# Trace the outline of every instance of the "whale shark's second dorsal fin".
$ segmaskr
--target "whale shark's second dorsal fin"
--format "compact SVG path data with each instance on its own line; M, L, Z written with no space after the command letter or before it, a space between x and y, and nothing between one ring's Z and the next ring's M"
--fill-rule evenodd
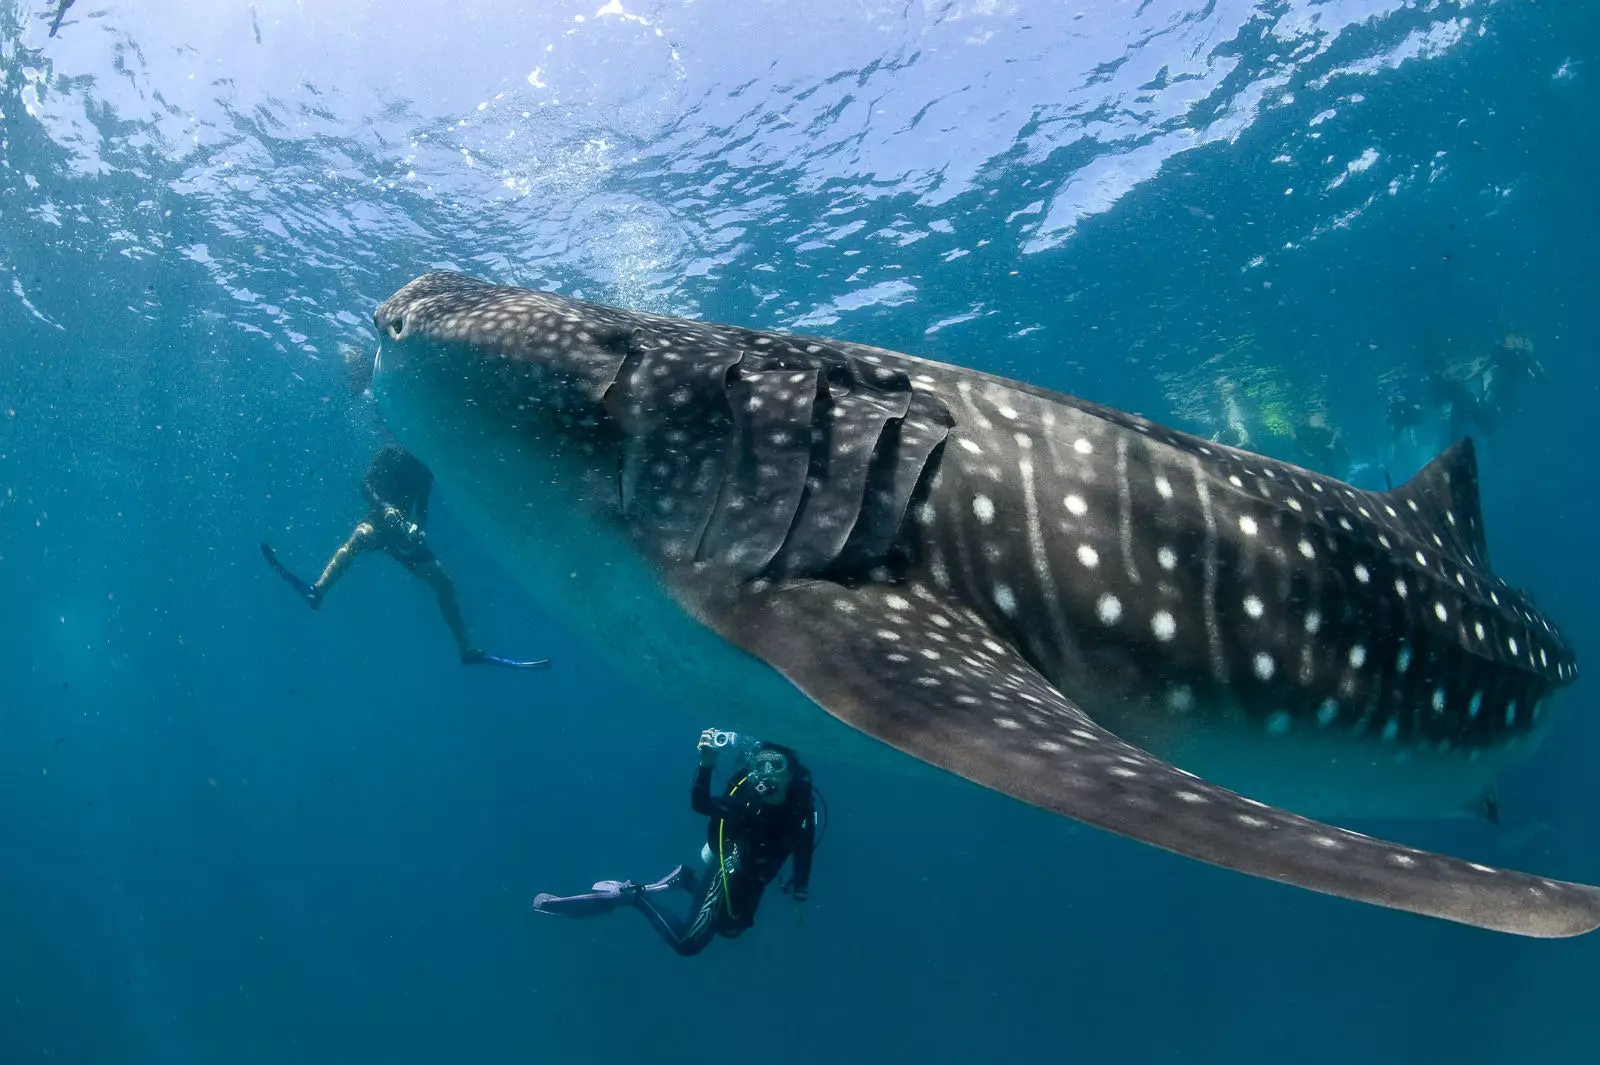
M1440 454L1401 487L1384 494L1403 520L1419 525L1422 539L1429 541L1463 564L1488 571L1489 559L1482 518L1475 450L1470 437L1463 437Z

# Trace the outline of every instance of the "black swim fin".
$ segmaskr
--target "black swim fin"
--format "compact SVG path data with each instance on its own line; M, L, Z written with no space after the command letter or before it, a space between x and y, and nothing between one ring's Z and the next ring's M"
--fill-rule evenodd
M260 548L262 555L273 568L296 592L302 596L313 609L320 608L320 597L310 585L287 569L277 558L274 548L262 541Z

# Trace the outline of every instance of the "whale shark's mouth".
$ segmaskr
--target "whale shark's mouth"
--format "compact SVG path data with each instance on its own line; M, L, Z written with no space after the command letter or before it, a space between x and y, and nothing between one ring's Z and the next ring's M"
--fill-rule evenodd
M512 530L550 601L589 615L620 656L638 652L617 634L645 631L631 590L649 582L698 626L764 663L834 718L912 757L1023 801L1212 864L1346 898L1530 936L1570 936L1600 927L1600 891L1435 855L1343 830L1240 795L1171 764L1200 731L1281 768L1297 747L1323 763L1356 755L1379 781L1417 781L1426 767L1449 766L1454 783L1488 780L1509 755L1524 755L1548 725L1547 696L1576 679L1576 659L1552 623L1489 570L1471 443L1456 444L1400 489L1378 494L1043 389L866 346L636 313L449 274L425 274L380 306L379 394L395 431L486 524ZM564 573L625 556L630 594L561 601ZM728 655L685 670L713 703Z

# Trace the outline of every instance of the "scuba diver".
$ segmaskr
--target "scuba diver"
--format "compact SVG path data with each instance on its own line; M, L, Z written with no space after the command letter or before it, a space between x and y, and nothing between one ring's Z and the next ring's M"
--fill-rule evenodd
M384 551L432 588L437 597L439 609L454 638L463 664L491 664L514 668L533 669L548 666L548 659L518 660L489 655L471 644L451 578L428 546L425 529L428 499L433 481L432 474L422 462L401 447L392 444L382 448L372 460L362 480L362 492L371 510L333 555L314 584L308 584L281 564L269 543L260 543L260 550L272 568L314 608L319 610L324 596L357 556L375 550Z
M680 865L658 881L642 885L627 881L599 881L589 893L563 898L541 892L532 903L535 912L567 916L591 916L609 912L625 904L641 911L665 942L681 956L697 955L718 935L733 939L751 927L766 886L777 876L785 860L793 856L793 875L782 890L800 904L806 902L813 854L817 841L817 794L808 771L790 748L768 742L750 742L744 766L735 772L723 796L712 797L711 777L720 749L742 743L737 734L708 728L699 737L699 764L691 789L692 810L709 818L707 838L695 869ZM678 888L696 900L682 919L666 911L655 897Z

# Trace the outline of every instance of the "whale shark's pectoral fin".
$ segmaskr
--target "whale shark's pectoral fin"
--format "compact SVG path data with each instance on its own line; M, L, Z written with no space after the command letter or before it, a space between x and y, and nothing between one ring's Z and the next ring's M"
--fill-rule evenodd
M1250 800L1199 779L1117 738L1051 685L977 615L931 587L809 581L742 585L719 596L686 596L692 611L728 639L772 665L832 715L908 754L1015 798L1126 836L1219 866L1341 897L1521 935L1552 938L1580 934L1600 927L1600 889L1476 865L1335 828Z

